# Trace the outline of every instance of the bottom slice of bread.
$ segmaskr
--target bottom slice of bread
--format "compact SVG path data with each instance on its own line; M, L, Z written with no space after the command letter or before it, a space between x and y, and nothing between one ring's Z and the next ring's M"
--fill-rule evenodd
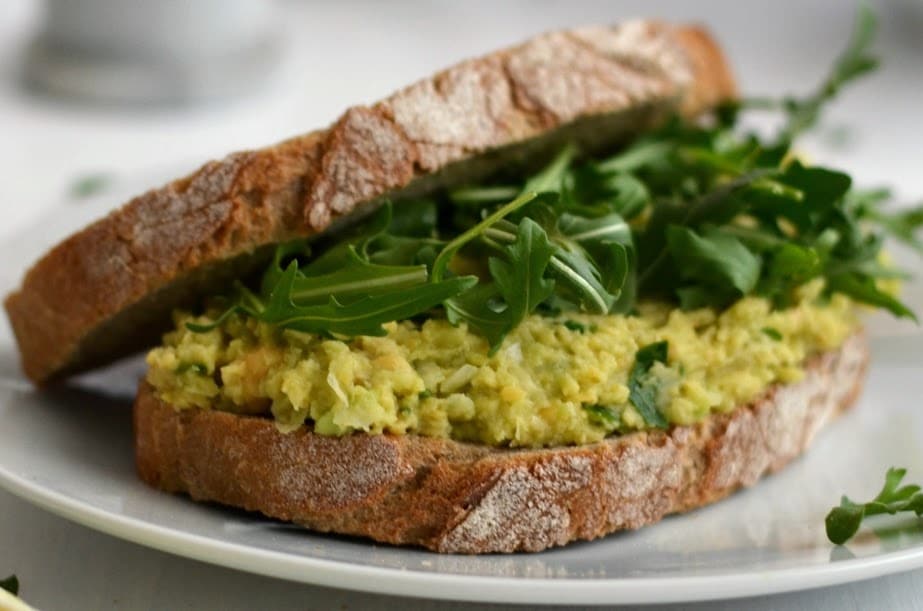
M137 467L142 480L165 491L186 493L196 500L215 501L303 525L311 530L362 536L386 543L421 546L446 553L537 551L576 540L593 539L621 529L640 527L660 520L663 516L708 504L779 469L803 452L823 425L854 402L861 389L869 356L864 334L857 333L836 350L812 357L800 382L772 387L758 399L727 414L715 415L696 425L615 437L593 445L535 450L508 450L427 437L359 434L338 438L315 435L307 428L288 434L280 433L269 419L198 409L178 411L158 399L149 385L141 384L134 409Z

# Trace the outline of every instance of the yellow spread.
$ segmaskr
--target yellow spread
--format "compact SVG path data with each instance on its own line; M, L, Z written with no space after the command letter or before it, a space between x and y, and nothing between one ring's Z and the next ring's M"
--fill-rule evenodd
M753 400L771 384L795 382L803 375L803 363L812 354L837 347L857 328L855 305L843 296L819 300L819 282L801 288L797 302L790 308L774 311L765 299L747 296L722 313L707 309L686 312L658 303L640 303L637 315L592 316L570 313L556 317L531 316L515 329L493 355L483 337L441 319L387 324L387 336L337 340L274 328L242 316L234 316L211 332L195 333L186 329L185 322L210 323L210 318L176 313L176 329L165 337L164 345L148 353L148 379L161 398L179 408L199 408L273 414L280 430L292 431L308 421L320 435L342 435L357 431L395 434L412 433L499 445L534 447L591 443L611 434L644 429L646 424L629 400L628 379L638 348L663 339L670 345L667 364L656 363L648 374L656 383L658 407L671 423L688 424ZM598 418L600 407L611 417Z

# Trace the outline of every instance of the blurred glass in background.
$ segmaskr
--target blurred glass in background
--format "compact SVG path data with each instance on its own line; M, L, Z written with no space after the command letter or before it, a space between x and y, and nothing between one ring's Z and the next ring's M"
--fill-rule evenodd
M45 0L44 25L27 53L25 76L28 83L48 92L102 102L156 103L178 103L229 96L262 86L276 61L279 49L276 4L267 0Z

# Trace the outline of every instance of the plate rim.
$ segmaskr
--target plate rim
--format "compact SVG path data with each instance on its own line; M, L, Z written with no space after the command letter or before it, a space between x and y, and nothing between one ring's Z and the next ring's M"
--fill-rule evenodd
M247 546L218 540L179 529L154 524L140 518L122 515L56 491L14 473L0 464L0 487L26 501L63 518L117 538L167 553L233 569L296 582L370 593L456 601L531 604L644 604L713 601L800 591L865 580L923 567L923 545L868 557L849 559L831 563L745 573L721 573L683 577L611 578L582 578L510 577L438 573L363 565Z

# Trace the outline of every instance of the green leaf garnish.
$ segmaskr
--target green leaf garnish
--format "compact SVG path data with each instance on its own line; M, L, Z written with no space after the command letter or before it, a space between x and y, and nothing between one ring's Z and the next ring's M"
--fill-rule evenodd
M716 296L720 299L731 294L732 299L748 294L754 289L759 278L761 267L760 258L754 254L735 237L718 229L709 227L700 233L688 228L672 225L667 228L667 242L669 250L674 259L674 265L684 279L696 282L701 287L714 289Z
M311 333L351 336L356 335L376 336L386 334L381 325L388 322L410 318L430 309L474 286L478 279L469 276L422 284L411 290L404 290L366 296L351 302L341 302L332 294L324 304L299 305L294 299L294 292L298 270L296 262L292 262L261 308L249 310L247 306L240 306L247 314L278 327Z
M635 361L629 376L628 384L631 402L649 427L665 429L669 424L666 418L660 411L657 404L657 395L658 389L656 383L650 380L647 375L655 362L666 363L668 354L668 344L665 340L642 347L636 352Z
M19 591L19 581L16 575L14 574L4 579L0 580L0 589L5 590L15 596L17 596Z
M888 234L923 252L918 232L923 226L923 207L893 212L884 207L890 195L884 190L856 191L849 176L835 169L804 165L793 156L792 139L815 124L823 107L841 88L877 65L870 51L876 23L870 10L861 9L854 36L828 76L810 96L757 104L780 113L785 124L780 137L767 139L743 130L738 120L753 104L730 104L715 110L711 121L689 123L676 118L620 149L595 158L566 144L541 169L527 175L515 167L502 168L495 178L426 197L386 204L358 224L312 242L299 241L279 246L259 283L237 283L230 303L207 323L188 323L187 328L200 332L215 330L234 315L248 316L279 327L341 337L384 333L383 325L391 321L443 315L453 324L465 324L486 338L494 352L525 317L537 313L566 317L567 312L601 315L634 312L639 299L664 301L685 308L722 308L747 295L765 297L777 308L789 307L798 297L798 287L817 278L824 282L824 299L835 292L902 317L914 318L912 311L884 288L883 280L907 276L884 262L880 252ZM654 392L641 379L647 371L641 358L632 401L648 422L665 423L653 404ZM565 327L582 332L591 327L566 320Z
M893 515L899 512L914 512L918 517L923 516L923 493L918 485L900 485L906 473L906 469L892 467L887 471L883 488L872 501L865 503L857 503L843 495L839 506L833 508L826 517L825 522L828 539L838 545L843 544L855 535L864 519L869 516L886 513Z

